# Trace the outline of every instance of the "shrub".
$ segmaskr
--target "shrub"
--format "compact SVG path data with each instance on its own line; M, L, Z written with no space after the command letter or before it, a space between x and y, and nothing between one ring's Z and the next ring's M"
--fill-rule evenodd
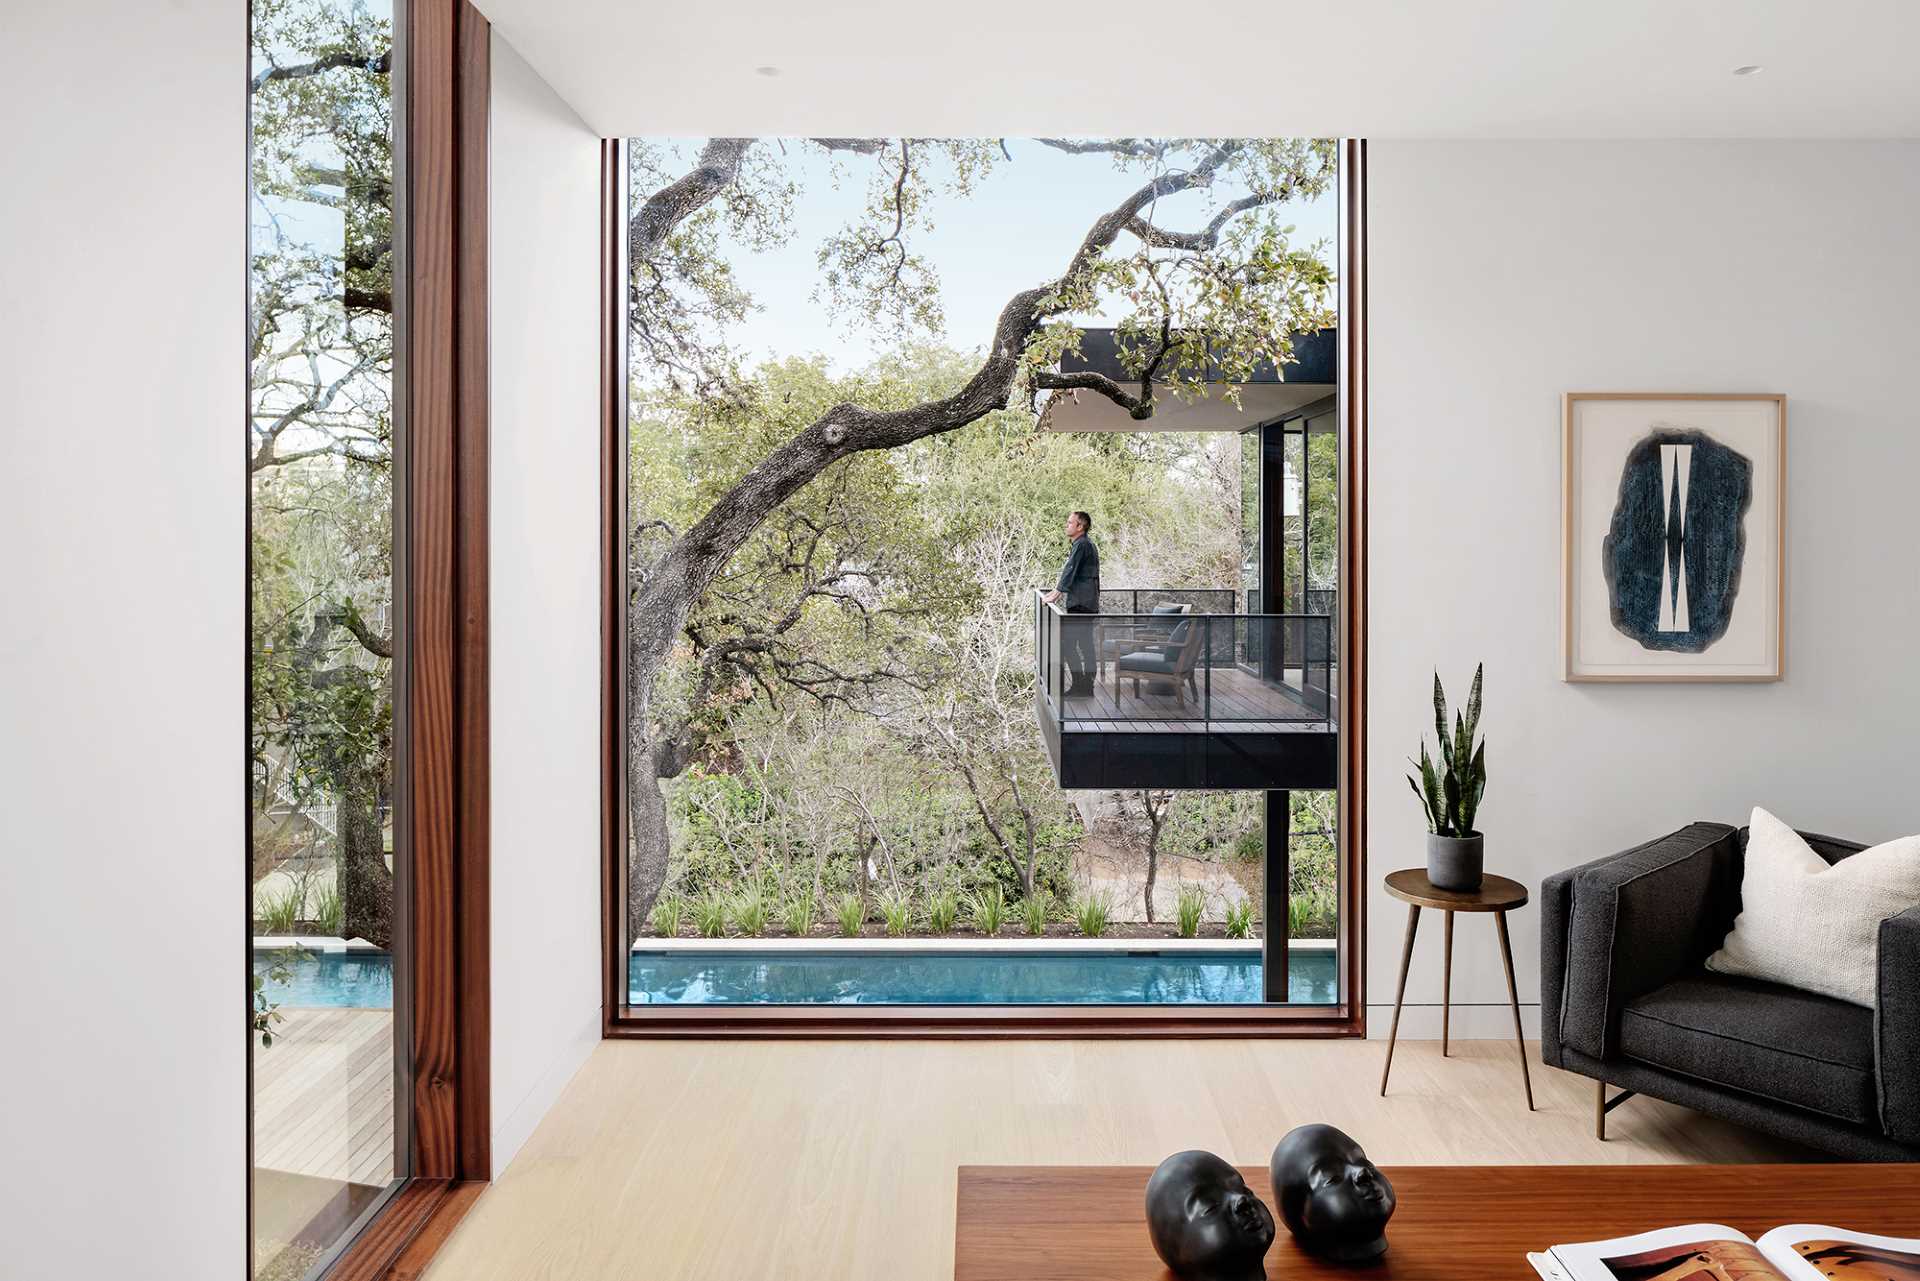
M754 884L738 892L731 902L731 914L733 922L742 934L750 937L765 934L770 915L770 905L766 894L760 885Z
M1045 933L1049 911L1049 905L1047 891L1037 889L1022 903L1022 914L1027 933L1033 936L1039 936Z
M344 922L344 910L341 896L337 885L322 886L317 892L314 919L322 934L332 936L340 936Z
M717 887L711 887L694 902L692 913L696 930L702 937L715 938L725 936L729 905L725 892Z
M681 929L686 907L685 901L679 895L665 895L657 899L650 912L649 919L655 933L663 937L676 937Z
M860 935L865 917L864 907L859 896L848 892L839 899L836 910L841 936L846 937L856 937Z
M904 891L889 891L881 895L879 904L887 935L891 937L899 937L907 932L912 922L911 899Z
M1205 894L1198 886L1182 886L1178 896L1176 910L1178 933L1181 938L1194 938L1204 917L1205 903Z
M1237 939L1247 939L1253 937L1253 917L1254 909L1251 900L1244 900L1229 906L1226 913L1226 937Z
M1076 920L1083 935L1094 938L1101 937L1106 931L1111 908L1111 899L1103 893L1098 895L1090 894L1079 900L1076 909Z
M815 918L815 904L811 892L807 891L787 900L782 909L783 921L789 933L796 937L803 937L810 933Z
M979 932L988 936L996 935L1004 924L1007 913L1006 897L998 884L988 887L971 898L969 905L973 923Z
M936 934L947 934L953 927L958 915L957 894L950 888L942 888L931 895L928 901L928 922L931 931Z
M272 934L291 934L296 927L302 906L302 894L296 889L291 888L279 894L270 893L259 896L257 911L266 932Z

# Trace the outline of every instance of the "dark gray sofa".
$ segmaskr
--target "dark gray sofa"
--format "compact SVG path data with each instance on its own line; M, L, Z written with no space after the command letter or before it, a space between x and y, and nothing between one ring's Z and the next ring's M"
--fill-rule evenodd
M1595 1079L1597 1135L1604 1139L1606 1111L1632 1093L1648 1094L1851 1158L1920 1161L1920 908L1889 919L1880 926L1878 1008L1870 1009L1784 986L1712 973L1703 967L1738 915L1746 830L1702 821L1641 846L1550 876L1542 883L1542 1051L1545 1062ZM1830 864L1864 847L1851 842L1803 833ZM1609 1101L1608 1084L1628 1092Z

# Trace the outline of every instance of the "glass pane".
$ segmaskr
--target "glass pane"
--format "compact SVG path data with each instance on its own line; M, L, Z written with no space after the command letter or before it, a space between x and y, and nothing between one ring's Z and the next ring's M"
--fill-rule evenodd
M629 569L634 668L627 933L631 1003L1002 1003L1264 1001L1267 867L1268 788L1330 784L1333 778L1194 780L1207 757L1272 761L1332 724L1328 618L1309 617L1303 407L1333 393L1330 371L1294 379L1273 330L1324 339L1332 292L1312 263L1329 259L1335 222L1331 148L1295 139L1233 143L1217 190L1163 195L1151 216L1200 226L1257 187L1250 217L1206 250L1195 237L1116 242L1062 330L1034 325L1033 341L1123 387L1180 377L1184 395L1154 393L1169 431L1107 401L1118 421L1077 421L1102 394L1010 395L951 430L914 434L915 407L953 406L1009 298L1052 283L1092 225L1160 172L1188 171L1205 147L1191 140L1058 146L1014 139L629 139ZM1156 755L1157 776L1095 782L1062 767L1062 740L1114 736L1109 761ZM804 445L882 414L898 415L908 437L814 466ZM1328 954L1291 963L1279 999L1328 1001ZM1074 520L1090 511L1100 573L1086 584ZM1140 349L1157 335L1207 334L1204 342L1154 362ZM1212 751L1210 734L1267 735L1259 752ZM1207 296L1259 300L1259 306L1201 322ZM1294 452L1283 469L1275 420L1292 413ZM1201 281L1250 281L1218 294Z
M250 363L251 894L253 923L253 1253L255 1277L299 1278L348 1234L366 1208L405 1171L396 1122L394 939L394 613L393 26L390 4L340 0L255 0L251 10Z

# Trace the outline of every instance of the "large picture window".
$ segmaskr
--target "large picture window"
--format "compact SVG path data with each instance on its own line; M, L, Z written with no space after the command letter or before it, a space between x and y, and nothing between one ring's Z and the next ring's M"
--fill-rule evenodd
M619 333L612 445L617 666L612 756L623 801L610 830L609 1004L633 1028L844 1015L849 1007L911 1007L947 1019L1036 1006L1179 1018L1233 1010L1351 1019L1341 808L1340 574L1339 148L1317 140L630 139L610 172L610 320Z

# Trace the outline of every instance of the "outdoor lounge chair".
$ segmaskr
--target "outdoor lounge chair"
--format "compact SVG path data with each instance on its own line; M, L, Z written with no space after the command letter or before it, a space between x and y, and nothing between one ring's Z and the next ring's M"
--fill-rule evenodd
M1117 657L1114 662L1114 693L1118 697L1121 678L1131 678L1133 696L1139 697L1141 679L1171 682L1182 706L1186 703L1189 687L1198 696L1194 670L1201 649L1202 629L1183 619L1173 629L1163 644L1145 646Z
M1098 625L1097 664L1096 679L1106 671L1122 654L1155 648L1166 643L1169 634L1178 617L1189 613L1193 607L1185 602L1152 606L1150 622L1138 615L1129 616L1132 621L1122 622L1104 621Z

